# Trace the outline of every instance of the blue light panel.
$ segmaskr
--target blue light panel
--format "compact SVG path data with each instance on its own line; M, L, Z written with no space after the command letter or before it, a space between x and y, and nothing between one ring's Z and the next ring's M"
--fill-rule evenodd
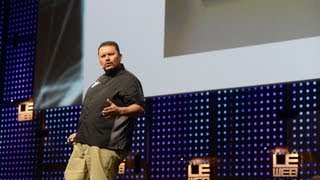
M260 177L271 178L271 164L272 160L270 156L270 150L277 146L282 146L286 144L286 123L279 117L277 117L277 113L283 109L284 99L283 85L273 85L271 86L252 87L246 88L225 90L221 90L214 93L214 109L215 117L212 129L215 133L213 147L213 151L217 158L218 164L216 168L217 172L214 176L220 177Z
M4 29L5 13L5 1L1 1L0 4L0 58L2 54L3 39ZM2 59L1 60L2 62Z
M3 91L4 79L5 59L1 57L3 57L3 47L5 46L4 41L4 26L6 12L5 14L6 7L5 9L6 1L0 1L0 58L1 56L0 61L0 100L1 104L3 101Z
M212 111L212 94L208 92L199 92L197 93L183 94L159 97L155 97L151 99L151 109L152 117L150 132L150 139L151 143L150 147L151 179L186 179L187 175L187 168L189 161L195 157L209 157L211 130L209 124L210 118Z
M4 90L4 101L7 102L15 102L15 101L27 99L32 96L33 70L33 59L35 42L29 42L23 42L16 45L10 45L6 46L6 58Z
M72 133L76 132L76 129L81 111L81 106L72 106L68 107L63 107L52 109L47 109L45 112L45 130L46 134L44 137L43 158L43 162L45 169L42 173L43 173L42 178L48 178L59 177L63 180L63 173L68 160L72 151L72 146L67 144L67 137Z
M0 148L1 146L0 155L0 179L19 179L23 178L36 179L36 171L38 167L38 163L39 136L38 125L36 121L18 122L18 107L14 106L0 106L0 118L1 122L0 129Z
M68 107L64 107L52 109L47 109L45 116L45 129L47 133L44 140L44 154L43 163L53 163L51 164L60 163L66 163L70 155L72 150L72 146L69 146L66 141L68 136L76 131L76 129L81 110L81 106L72 106Z

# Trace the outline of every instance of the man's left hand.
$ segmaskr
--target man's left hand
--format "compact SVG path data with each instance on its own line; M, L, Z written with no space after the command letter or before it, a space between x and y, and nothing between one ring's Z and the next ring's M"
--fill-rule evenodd
M110 118L112 116L116 116L120 115L120 108L111 101L112 100L107 99L107 103L110 105L108 106L103 109L101 114L106 118Z

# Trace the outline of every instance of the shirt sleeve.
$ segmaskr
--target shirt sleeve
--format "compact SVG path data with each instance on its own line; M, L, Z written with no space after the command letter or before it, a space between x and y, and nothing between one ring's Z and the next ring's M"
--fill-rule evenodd
M126 87L121 91L119 95L121 96L124 103L128 106L133 104L137 104L145 108L145 100L143 91L142 86L139 80L138 79L134 79L134 80L129 81Z

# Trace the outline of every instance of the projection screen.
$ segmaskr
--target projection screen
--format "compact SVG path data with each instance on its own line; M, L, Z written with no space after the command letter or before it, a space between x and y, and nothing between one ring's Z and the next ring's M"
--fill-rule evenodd
M320 54L320 2L316 0L305 1L295 0L264 0L260 1L248 0L166 0L141 0L133 1L119 0L115 1L107 0L84 1L83 46L84 78L85 90L103 73L99 66L97 56L97 48L101 41L113 40L119 43L123 56L123 62L128 70L137 75L143 85L146 97L161 95L259 85L289 82L320 78Z

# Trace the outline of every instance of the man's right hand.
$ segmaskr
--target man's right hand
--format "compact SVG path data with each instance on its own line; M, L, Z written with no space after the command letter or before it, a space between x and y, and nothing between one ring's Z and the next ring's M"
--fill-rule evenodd
M70 135L69 136L67 139L67 141L69 145L73 145L75 142L76 133L74 133Z

